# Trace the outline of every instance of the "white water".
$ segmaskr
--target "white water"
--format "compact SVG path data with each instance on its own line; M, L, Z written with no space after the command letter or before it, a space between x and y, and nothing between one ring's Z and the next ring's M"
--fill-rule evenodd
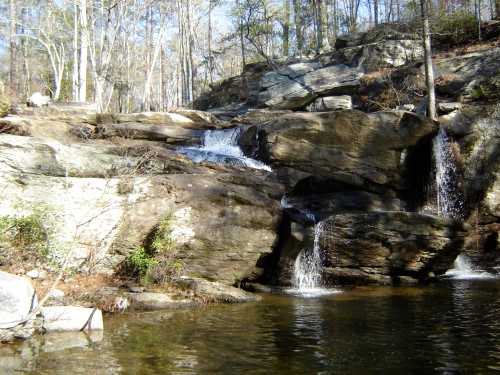
M457 168L447 133L445 129L441 127L438 134L434 139L433 148L436 166L436 178L437 198L438 214L443 217L459 219L463 217L463 210L464 204L458 188L456 179L457 173Z
M211 162L219 164L227 164L271 171L269 166L257 160L245 156L238 144L238 140L240 133L240 128L230 128L232 129L214 130L207 130L204 134L202 147L185 147L180 149L179 152L187 156L195 162Z
M320 236L324 229L324 222L319 222L315 227L315 235L313 249L303 249L296 258L294 266L293 283L293 288L286 291L292 294L298 294L305 297L313 297L330 294L339 293L339 291L334 289L327 289L322 286L322 266L320 240Z
M457 280L487 279L495 278L496 276L483 270L479 270L474 268L469 258L465 255L461 253L456 259L454 263L454 267L446 272L445 277Z

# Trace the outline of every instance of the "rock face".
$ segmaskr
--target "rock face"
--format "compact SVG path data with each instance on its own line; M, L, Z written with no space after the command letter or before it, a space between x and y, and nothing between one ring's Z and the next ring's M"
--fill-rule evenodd
M463 174L463 187L466 194L466 203L468 210L468 220L471 225L471 229L468 233L463 250L471 259L473 264L480 268L495 272L500 264L500 243L499 239L500 229L500 113L498 105L468 106L440 118L441 122L446 126L449 132L454 139L461 163L460 167Z
M400 188L404 185L401 176L401 151L410 146L415 145L418 141L436 130L433 124L412 114L403 112L379 112L375 114L367 114L357 111L342 111L338 112L312 114L298 113L283 116L257 130L259 142L257 153L265 159L293 185L300 180L311 176L327 178L361 188L376 189L376 185L384 185L393 188ZM251 126L246 132L257 132ZM251 141L252 137L248 136L241 139Z
M396 211L381 211L364 213L340 213L320 222L319 236L316 240L322 250L323 280L326 285L375 283L380 284L396 284L409 278L422 281L429 279L431 273L438 275L444 273L459 253L464 239L463 227L459 224L432 216ZM305 248L312 249L314 241L314 232L311 227L305 227L295 224L292 228L291 239L282 250L279 262L279 281L283 284L290 284L294 262L298 252Z
M0 186L4 197L0 204L0 216L17 217L27 215L42 207L47 217L47 225L52 233L50 259L60 263L69 255L72 267L110 274L139 246L144 245L160 221L167 216L171 217L172 240L175 244L176 257L183 265L182 274L233 284L256 270L257 259L272 252L281 215L279 203L284 188L268 172L258 171L245 174L245 169L210 165L198 165L174 152L165 145L148 139L145 143L125 143L120 146L103 140L65 143L51 139L5 134L0 134ZM135 122L141 115L127 116ZM153 117L144 116L148 122Z
M436 78L437 82L436 89L437 93L441 95L470 101L481 100L498 101L500 98L500 48L496 47L486 51L478 52L454 57L441 60L436 65Z
M27 321L21 324L37 306L37 298L34 289L29 280L24 278L0 271L0 341L11 341L17 338L22 339L30 337L34 331L34 318Z

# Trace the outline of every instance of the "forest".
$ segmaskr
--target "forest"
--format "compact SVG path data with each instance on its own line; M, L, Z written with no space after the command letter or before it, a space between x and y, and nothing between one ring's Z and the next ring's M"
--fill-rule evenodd
M380 24L390 24L402 30L419 32L421 23L421 6L416 0L178 0L153 1L149 0L36 0L3 0L0 6L1 43L0 56L3 68L0 77L12 98L23 103L34 91L49 95L55 102L95 102L101 112L117 112L158 111L178 107L189 107L195 98L219 81L240 74L246 64L267 60L314 56L333 50L338 36L368 30ZM500 13L500 0L440 0L428 2L430 23L433 37L442 45L458 45L481 39L481 23L494 18Z

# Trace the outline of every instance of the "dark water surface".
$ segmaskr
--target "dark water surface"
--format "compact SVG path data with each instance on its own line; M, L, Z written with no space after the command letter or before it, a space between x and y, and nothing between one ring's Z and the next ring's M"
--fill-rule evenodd
M209 306L195 309L131 314L109 317L105 322L105 334L88 337L83 334L59 335L47 335L15 347L3 347L0 351L0 374L138 374L142 375L161 374L418 374L492 373L500 370L500 281L448 281L424 288L363 288L318 298L303 298L286 295L267 295L262 302L249 304Z

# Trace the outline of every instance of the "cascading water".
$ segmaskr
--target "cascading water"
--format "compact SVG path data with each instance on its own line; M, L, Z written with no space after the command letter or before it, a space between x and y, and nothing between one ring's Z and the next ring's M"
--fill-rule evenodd
M470 260L466 255L462 254L456 258L454 263L454 267L446 272L445 277L453 279L461 280L482 279L486 279L495 278L495 275L489 273L483 270L475 269Z
M322 234L325 226L324 222L320 222L315 225L314 236L314 243L312 249L308 248L302 250L297 257L294 264L293 281L292 279L293 288L289 290L290 293L297 294L306 297L314 297L331 294L339 293L339 290L323 288L322 281L322 264L320 240Z
M299 291L305 291L317 289L321 286L321 270L322 266L320 244L320 237L324 223L321 222L315 225L315 232L314 243L312 251L309 249L303 249L299 254L296 259L294 266L293 284L297 289Z
M463 197L458 186L458 173L448 134L444 127L440 127L438 135L434 138L433 147L436 169L436 179L437 201L438 214L444 217L456 219L463 219L464 207Z
M238 139L241 132L241 128L230 128L232 129L214 130L205 131L203 138L203 145L200 147L184 147L178 150L180 152L196 162L212 162L218 164L227 164L236 166L240 166L271 171L269 166L257 160L245 156L238 144Z

